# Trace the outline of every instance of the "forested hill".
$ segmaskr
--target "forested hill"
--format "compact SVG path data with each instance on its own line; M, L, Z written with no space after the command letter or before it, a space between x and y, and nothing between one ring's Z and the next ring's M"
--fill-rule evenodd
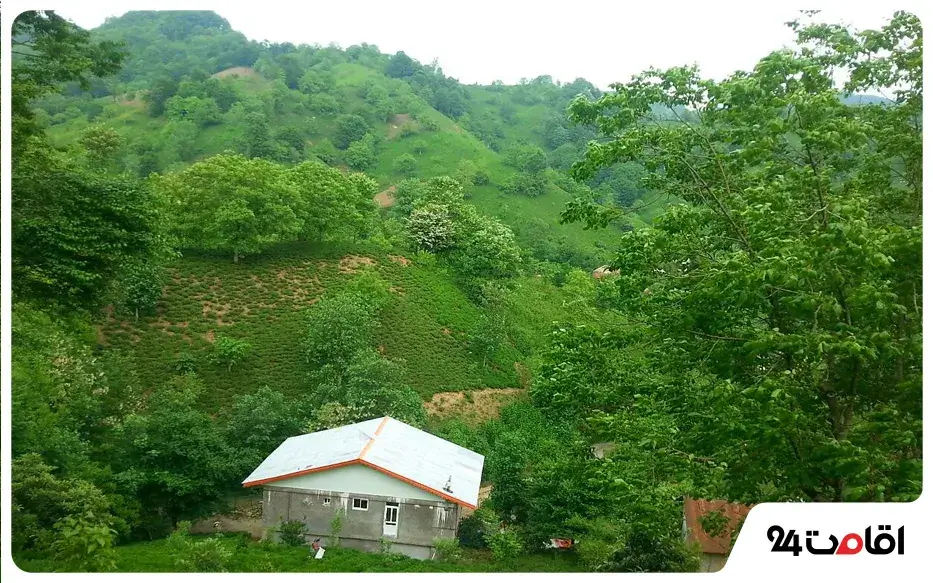
M377 180L381 191L396 187L406 179L448 175L470 184L471 202L482 211L499 218L512 228L521 244L533 257L593 269L609 259L602 245L611 245L612 233L596 235L576 225L559 225L559 213L572 195L592 188L600 199L638 207L630 222L637 226L648 220L664 202L654 196L648 204L637 204L647 194L638 183L638 168L630 164L602 172L586 185L574 183L567 174L570 165L580 157L594 130L570 124L565 111L576 94L596 96L601 92L584 79L562 84L543 76L519 85L466 86L445 75L437 64L420 64L401 52L390 56L367 44L345 48L251 42L213 12L130 12L91 31L96 39L125 42L129 55L117 76L93 80L87 94L71 83L61 95L50 95L38 102L39 114L56 145L74 144L94 128L112 128L122 140L114 165L142 177L151 173L176 170L225 149L291 164L315 157L332 166L365 172Z
M87 32L51 12L32 11L13 21L12 98L12 552L22 569L42 571L509 570L696 571L700 548L683 539L684 500L775 501L912 501L922 487L922 29L916 16L899 11L876 31L818 23L810 12L790 24L798 44L763 55L755 67L720 80L703 79L696 67L682 66L622 80L603 93L581 78L567 85L544 76L514 85L465 86L432 65L363 45L345 48L251 42L212 12L132 12ZM407 563L388 551L366 555L337 547L344 522L336 513L325 560L309 562L300 522L274 524L281 544L229 536L190 537L190 521L208 521L244 494L241 480L287 437L388 415L485 455L482 504L458 525L459 542L437 541L437 562ZM725 538L738 531L721 512L700 519L705 534ZM542 552L552 538L573 539L572 550Z

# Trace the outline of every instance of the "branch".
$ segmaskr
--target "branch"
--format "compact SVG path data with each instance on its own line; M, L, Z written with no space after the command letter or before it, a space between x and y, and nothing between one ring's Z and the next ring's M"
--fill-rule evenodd
M690 332L696 335L708 338L719 340L724 340L744 342L749 342L749 339L733 337L713 335L691 329Z

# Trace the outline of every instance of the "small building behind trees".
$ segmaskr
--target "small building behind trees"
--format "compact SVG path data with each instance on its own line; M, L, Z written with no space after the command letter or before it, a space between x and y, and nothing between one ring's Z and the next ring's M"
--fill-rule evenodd
M390 541L392 550L416 558L431 558L435 539L454 539L463 509L473 510L477 507L484 459L481 455L389 417L385 417L287 439L260 464L242 484L246 487L263 486L263 527L267 535L276 538L283 523L297 521L304 525L306 540L338 541L341 546L370 551L380 551L384 540Z

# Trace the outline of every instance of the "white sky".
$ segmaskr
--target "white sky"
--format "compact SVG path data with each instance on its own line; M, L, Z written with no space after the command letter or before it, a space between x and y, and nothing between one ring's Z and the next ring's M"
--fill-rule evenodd
M100 25L107 16L120 15L131 9L213 9L250 39L325 45L334 42L345 48L363 42L376 45L384 53L401 50L425 64L437 57L445 73L465 83L488 83L498 79L508 84L547 73L561 82L583 77L603 88L613 81L622 81L650 66L663 67L698 63L704 76L720 78L738 69L748 69L769 52L792 42L792 33L783 23L798 16L798 9L823 7L823 21L848 23L858 28L878 28L896 9L883 7L883 2L810 2L808 6L785 2L640 2L631 5L603 0L518 2L503 0L430 1L422 0L330 0L309 2L270 0L240 2L209 0L148 2L141 0L85 0L80 3L53 1L42 5L60 5L59 13L87 29ZM905 2L901 6L918 11L918 2Z

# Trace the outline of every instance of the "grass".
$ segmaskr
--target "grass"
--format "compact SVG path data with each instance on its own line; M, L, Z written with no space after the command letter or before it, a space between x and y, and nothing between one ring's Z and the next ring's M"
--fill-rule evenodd
M579 572L575 556L568 553L545 553L521 556L509 564L497 564L488 551L468 550L458 562L422 561L394 554L367 553L345 548L328 548L322 560L311 559L308 547L290 547L249 541L246 537L235 535L223 535L221 539L224 546L233 551L228 570L232 572L325 572L339 573L386 572ZM165 538L157 541L134 543L116 547L116 563L118 572L176 572L178 568L175 563L176 557L169 551ZM49 559L17 559L16 564L26 572L49 572L55 569L54 561Z
M502 157L452 120L433 109L404 83L389 79L379 72L358 64L344 63L333 67L336 85L334 92L344 112L372 110L358 92L367 82L376 82L418 111L398 112L418 115L419 123L429 121L438 126L435 132L422 127L414 136L390 138L390 123L374 121L374 132L381 141L376 164L365 172L378 181L382 190L408 177L393 170L393 161L402 154L412 154L416 160L415 177L429 177L454 173L462 160L469 160L489 174L490 184L469 189L472 203L482 212L498 218L513 229L520 244L527 249L536 249L542 238L552 240L552 247L574 249L578 255L591 257L594 264L604 263L607 258L602 248L613 244L618 233L585 231L580 224L559 225L559 215L570 196L553 184L543 196L535 198L503 194L500 188L514 171L503 164ZM114 128L128 145L144 134L156 134L165 126L166 118L151 118L138 103L116 102L117 116L91 122L83 115L49 128L49 135L56 146L75 144L84 129L93 123L103 123ZM310 115L299 106L304 97L299 91L290 90L285 98L283 110L270 116L271 132L286 126L305 128L309 143L317 143L326 138L334 141L337 115ZM172 170L232 147L238 130L227 122L201 128L194 142L193 157L189 162L171 164ZM517 124L503 126L509 139L531 141L539 139L537 133L549 110L542 105L516 107ZM233 78L244 97L260 97L271 89L272 83L258 74ZM427 148L421 155L414 152L415 140L425 141ZM471 88L477 99L489 99L482 88ZM114 104L112 98L104 97L98 100L102 105Z
M186 255L168 266L170 275L155 314L135 320L131 315L104 312L98 320L98 341L104 352L118 351L129 355L136 369L144 392L157 388L175 373L175 365L186 355L193 356L197 372L211 389L202 402L209 412L229 405L234 397L267 385L294 396L308 390L308 368L302 348L308 309L324 294L334 294L363 271L375 271L392 289L390 302L382 312L374 343L385 356L404 360L407 371L406 381L425 399L438 392L520 386L516 363L529 367L528 355L546 340L547 323L565 317L562 292L543 279L530 275L516 280L514 324L531 343L519 348L506 343L484 368L481 359L469 351L466 337L483 312L455 284L450 271L441 262L421 261L364 244L326 245L286 244L261 255L246 257L236 264L227 256ZM225 366L208 361L214 340L221 335L247 340L253 346L247 360L228 371Z

